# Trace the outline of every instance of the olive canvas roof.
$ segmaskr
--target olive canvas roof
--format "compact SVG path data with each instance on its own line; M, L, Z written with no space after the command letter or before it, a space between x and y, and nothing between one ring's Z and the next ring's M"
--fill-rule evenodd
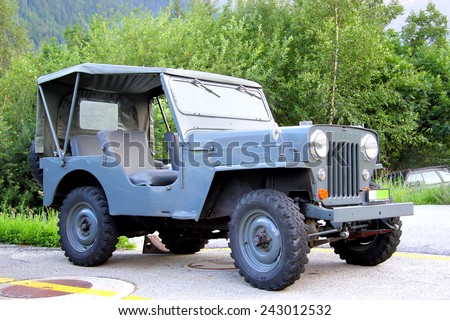
M143 93L161 85L160 75L165 74L196 79L200 79L208 81L241 85L258 88L262 87L258 83L248 80L217 74L205 72L180 69L153 67L147 67L86 63L64 69L38 78L38 84L46 86L56 82L72 86L75 82L76 76L80 72L80 87L83 88L108 92L132 93Z

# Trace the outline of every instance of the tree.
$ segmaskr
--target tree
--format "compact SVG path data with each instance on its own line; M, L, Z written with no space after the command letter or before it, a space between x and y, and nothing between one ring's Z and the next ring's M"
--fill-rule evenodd
M417 84L412 66L398 58L386 36L384 29L400 10L396 3L386 5L380 0L326 0L322 1L306 0L293 2L289 0L241 0L225 6L220 14L204 1L193 1L190 9L174 16L172 10L167 9L155 17L144 11L134 12L130 16L117 15L112 18L93 16L87 29L80 26L69 29L67 41L69 52L83 61L143 65L159 65L215 72L256 80L264 86L269 103L279 125L292 125L301 120L312 120L316 123L324 123L365 125L380 132L383 152L395 160L402 144L414 140L417 116L408 95L402 93L413 91L410 86ZM401 68L394 68L400 62Z
M23 53L31 47L26 30L18 21L17 4L15 0L0 0L0 77L9 66L12 58L15 55Z
M399 158L398 150L406 143L414 140L417 116L409 96L402 92L409 92L413 84L417 84L413 66L409 63L404 63L402 59L395 51L385 32L387 25L401 10L396 1L386 5L383 1L337 0L326 0L322 1L304 0L296 2L293 24L293 40L291 47L294 54L290 62L291 70L292 91L297 93L296 114L303 115L303 119L311 119L315 122L324 123L361 125L379 131L384 164L393 165ZM293 114L290 108L284 114Z
M7 201L12 204L33 204L37 196L37 189L27 177L27 150L33 136L37 77L74 65L85 62L171 67L215 72L254 80L262 84L276 121L281 125L295 125L302 120L341 125L360 125L377 130L380 136L382 161L392 168L403 168L411 164L444 164L449 162L450 102L450 50L448 40L443 35L442 17L435 12L423 15L427 23L409 19L417 27L407 25L402 33L384 30L401 10L397 0L385 5L384 0L237 0L219 9L213 5L214 1L192 0L189 10L184 9L185 0L180 0L179 13L174 14L174 6L161 10L157 16L144 8L125 13L121 11L92 15L86 23L80 22L68 27L65 33L67 44L60 44L56 39L42 44L36 53L27 53L22 46L2 55L3 61L8 61L8 68L0 70L0 168L0 203ZM161 135L164 131L162 119L156 111L155 132ZM15 14L8 14L5 20L1 15L0 26L4 26ZM8 12L4 4L13 2L0 0L0 13ZM1 50L13 44L0 37L2 42Z
M442 164L450 164L450 44L448 38L448 30L447 17L438 11L433 3L429 3L426 10L421 10L417 13L413 12L408 16L406 26L402 28L399 43L396 47L398 52L413 65L419 78L420 82L411 94L415 101L415 110L418 115L418 132L423 138L418 148L405 148L402 154L402 159L404 166L420 166Z
M414 48L426 45L441 44L447 42L448 31L447 24L448 20L446 16L439 12L436 7L432 2L429 2L425 10L421 10L417 13L413 11L406 19L406 24L402 29L401 34L403 39L407 45Z

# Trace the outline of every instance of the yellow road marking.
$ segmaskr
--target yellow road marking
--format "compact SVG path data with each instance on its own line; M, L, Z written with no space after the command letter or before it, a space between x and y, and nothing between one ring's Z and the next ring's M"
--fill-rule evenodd
M446 261L450 261L450 256L438 255L423 254L409 253L401 252L397 252L393 255L396 256L409 258L420 259L435 260Z
M21 281L16 281L10 284L46 290L58 291L60 292L71 293L100 296L105 297L111 297L119 293L117 292L87 288L83 288L74 286L63 285L46 282L38 282L27 280L23 280Z
M0 283L6 283L14 281L15 279L10 278L6 278L0 277Z
M88 288L83 288L72 286L63 285L46 282L41 282L29 280L21 280L17 281L11 278L0 277L0 284L5 283L12 285L17 285L34 288L45 290L49 290L63 292L73 294L91 295L105 297L112 297L118 294L118 292ZM396 252L394 256L406 258L431 260L450 261L450 256L412 253ZM128 296L121 299L123 300L151 300L148 298L131 295ZM313 248L311 251L333 253L332 248ZM220 250L226 250L229 248L216 248Z
M412 253L402 252L396 252L392 255L399 257L415 259L435 260L444 261L450 261L450 256L441 255L423 254ZM313 248L312 251L323 252L333 253L333 249L331 248Z
M78 294L98 296L105 297L113 297L119 293L114 291L103 290L88 288L84 288L73 286L63 285L46 282L27 280L17 280L9 278L4 278L0 277L0 283L7 283L11 285L15 285L33 288L47 290L62 292L73 294ZM148 300L150 299L142 297L136 296L128 296L121 299L124 300Z

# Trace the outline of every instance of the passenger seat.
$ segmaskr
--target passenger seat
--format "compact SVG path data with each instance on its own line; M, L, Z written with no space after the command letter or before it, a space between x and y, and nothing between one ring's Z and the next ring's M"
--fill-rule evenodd
M155 162L150 151L146 133L143 131L99 131L97 134L104 155L114 157L122 165L130 180L133 184L143 186L147 185L156 186L162 186L169 185L175 182L178 177L178 172L168 169L161 169L158 162Z

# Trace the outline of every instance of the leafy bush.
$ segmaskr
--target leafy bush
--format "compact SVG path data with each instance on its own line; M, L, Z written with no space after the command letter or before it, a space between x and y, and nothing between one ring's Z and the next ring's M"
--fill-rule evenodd
M386 32L386 26L402 9L396 4L385 5L383 1L285 0L266 0L236 1L216 10L206 1L192 0L190 10L163 9L157 16L147 10L137 10L127 15L118 12L92 16L86 26L80 23L68 28L65 34L67 45L56 42L42 43L37 51L24 52L28 46L21 47L9 54L7 64L0 65L0 201L10 206L36 208L41 205L41 195L28 170L28 151L33 137L38 76L85 62L172 67L214 72L255 80L263 85L276 121L281 125L295 125L303 119L323 123L363 125L379 132L383 163L393 169L410 164L414 166L448 164L450 145L449 107L450 51L446 21L431 5L427 10L430 20L418 22L420 35L438 32L439 37L429 43L410 43L407 39L416 39L414 28L405 33ZM156 109L155 132L160 138L165 131L162 119ZM164 157L164 145L156 145L157 157ZM14 16L8 11L0 10L0 18ZM0 30L2 34L8 35L12 30ZM0 44L19 44L8 40Z

